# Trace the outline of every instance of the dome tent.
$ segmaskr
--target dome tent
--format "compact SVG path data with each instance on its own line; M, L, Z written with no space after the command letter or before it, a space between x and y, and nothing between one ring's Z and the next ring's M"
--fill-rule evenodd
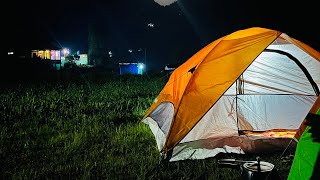
M254 133L261 133L273 130L283 133L295 132L319 95L320 77L320 54L308 45L279 31L258 27L254 27L235 32L220 38L209 44L173 71L168 81L143 118L143 122L148 124L155 137L159 151L164 158L173 161L187 159L201 159L214 156L219 153L242 153L284 149L291 139L286 137L254 136Z

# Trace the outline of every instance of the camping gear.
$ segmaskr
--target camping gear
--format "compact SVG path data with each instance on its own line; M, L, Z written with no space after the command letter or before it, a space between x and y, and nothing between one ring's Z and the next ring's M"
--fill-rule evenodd
M157 145L163 160L175 161L187 159L203 159L209 157L213 157L219 153L236 153L241 154L255 152L281 151L286 148L299 126L319 95L320 79L320 53L308 45L280 31L257 27L253 27L235 32L220 38L209 44L198 52L172 72L168 81L143 118L143 122L148 124L155 137ZM295 142L289 147L295 147Z
M320 95L317 100L312 107L310 111L301 125L298 131L299 133L295 134L295 138L298 142L296 150L294 159L289 173L288 180L303 179L307 180L312 179L320 179Z
M254 180L254 179L258 180L262 179L267 180L265 179L275 180L279 180L281 179L275 167L272 163L264 161L261 161L259 157L255 158L258 160L254 161L247 161L232 159L219 159L218 162L219 167L235 168L239 168L241 172L241 180Z
M259 162L260 161L253 163L247 163L243 164L242 169L241 178L245 180L252 180L257 179L255 180L260 180L264 179L264 180L268 179L272 180L276 180L280 179L279 175L274 167L274 165L268 162L263 161Z

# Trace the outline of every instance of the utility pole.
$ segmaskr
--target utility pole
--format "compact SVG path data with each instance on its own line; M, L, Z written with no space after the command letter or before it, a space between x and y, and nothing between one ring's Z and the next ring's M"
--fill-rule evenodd
M147 59L146 52L147 54L146 50L147 52L147 48L144 48L145 52L144 50L145 54L145 72L146 72L146 68L147 64L146 63L147 63Z

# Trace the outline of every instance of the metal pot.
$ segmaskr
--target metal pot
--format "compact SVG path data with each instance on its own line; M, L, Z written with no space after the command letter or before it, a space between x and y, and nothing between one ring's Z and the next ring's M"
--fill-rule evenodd
M262 161L261 162L259 157L257 157L257 161L246 161L231 159L224 159L218 160L218 165L220 165L220 167L225 167L240 168L241 172L241 180L267 180L265 179L274 180L281 180L281 179L275 167L272 163ZM243 165L237 164L239 163L244 163Z
M275 180L274 173L273 174L274 166L274 165L268 162L262 161L258 161L256 162L250 162L244 163L241 167L241 179L246 180L263 180L267 179L267 178L271 180Z

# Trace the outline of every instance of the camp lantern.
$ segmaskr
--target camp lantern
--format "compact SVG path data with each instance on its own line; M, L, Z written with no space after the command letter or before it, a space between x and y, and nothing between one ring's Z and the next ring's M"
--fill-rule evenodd
M155 137L158 148L163 158L172 161L188 159L202 159L215 156L219 153L236 153L243 154L249 152L265 152L285 149L318 97L320 84L320 54L310 46L280 31L258 27L254 27L237 31L216 40L206 46L173 71L168 81L145 115L143 120L150 128Z

